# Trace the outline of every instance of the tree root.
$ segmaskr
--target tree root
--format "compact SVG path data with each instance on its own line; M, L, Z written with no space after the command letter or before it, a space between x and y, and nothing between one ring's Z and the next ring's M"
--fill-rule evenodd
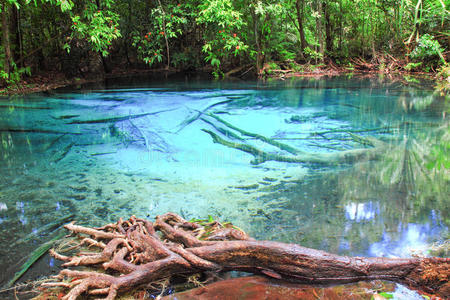
M70 289L62 299L73 300L85 293L95 295L106 295L106 299L113 299L120 293L142 285L164 280L174 275L192 275L201 272L214 272L235 270L256 273L287 281L315 284L337 284L380 279L402 283L429 292L444 296L449 296L450 258L372 258L339 256L321 251L302 247L298 245L267 241L254 241L243 232L229 223L222 224L216 221L200 220L190 223L174 213L168 213L157 217L155 223L132 216L127 222L120 219L118 223L95 229L69 224L64 227L78 235L88 235L92 237L81 240L100 252L74 255L70 257L51 252L54 257L66 261L65 266L102 266L105 271L91 271L64 269L56 277L56 281L42 285L46 288L55 287Z

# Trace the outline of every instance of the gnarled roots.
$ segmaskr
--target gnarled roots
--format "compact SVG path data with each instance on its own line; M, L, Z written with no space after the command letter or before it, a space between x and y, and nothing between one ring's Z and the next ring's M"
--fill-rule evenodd
M76 225L72 222L64 227L82 238L78 244L101 250L93 252L81 252L74 256L64 256L52 249L51 254L58 259L65 261L63 270L55 277L57 281L43 284L44 287L62 287L70 290L62 299L75 299L83 293L94 295L106 295L106 299L114 299L118 293L149 283L155 282L172 276L183 274L190 275L206 271L217 272L221 271L238 270L262 274L281 280L315 284L345 283L366 280L384 279L408 284L429 292L445 295L449 290L450 259L440 258L421 258L401 259L346 257L332 254L291 244L266 241L256 241L250 238L242 231L228 223L224 224L215 221L199 220L190 223L174 213L169 213L156 217L155 223L132 216L128 221L119 220L116 224L111 224L95 229ZM102 266L105 271L100 272L68 269L77 266Z

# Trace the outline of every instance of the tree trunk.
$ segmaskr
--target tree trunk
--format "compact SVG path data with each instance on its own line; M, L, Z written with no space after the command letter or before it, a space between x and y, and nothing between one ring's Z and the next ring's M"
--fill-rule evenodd
M343 16L344 14L342 6L342 0L339 0L339 47L338 45L339 52L342 52L342 43L344 31L343 28Z
M1 14L2 24L2 44L4 52L4 56L3 71L8 74L11 72L12 57L11 52L10 38L9 21L10 8L7 2L5 0L2 4L2 10Z
M317 9L318 15L316 20L318 41L319 43L319 52L321 55L321 61L323 61L324 53L324 42L323 38L322 21L322 4L323 6L322 0L318 0L317 3Z
M328 5L326 0L323 4L323 11L325 22L325 46L326 50L328 53L329 55L332 51L333 42L332 31L332 26L330 18L329 10Z
M14 62L19 62L21 63L17 63L20 67L23 66L22 59L23 55L22 42L20 23L20 13L19 8L18 10L16 6L12 6L12 10L11 19L12 30L11 30L14 34L14 41L13 54L12 54Z
M103 72L106 73L110 73L111 71L111 69L108 64L105 57L100 53L99 54L102 64L103 68Z
M111 70L110 69L108 66L104 56L100 53L98 53L102 66L103 72L104 74L109 73L110 73ZM100 0L96 0L96 5L98 10L102 10Z
M296 9L298 25L299 35L300 33L301 51L303 56L303 53L304 49L308 47L308 44L305 37L303 21L304 15L304 4L305 6L304 0L296 0Z
M95 229L69 224L64 227L78 235L84 234L91 237L80 241L91 248L89 253L81 252L71 257L61 255L52 250L51 255L66 262L63 267L102 265L107 272L62 270L58 276L58 282L44 283L42 287L65 287L71 289L62 299L73 300L83 293L107 294L107 299L114 299L119 292L175 275L190 275L205 271L213 272L228 271L242 271L255 273L286 281L313 284L337 284L380 279L403 283L425 291L445 296L450 292L450 258L373 258L341 256L303 247L298 245L267 241L256 241L250 238L242 231L228 223L224 225L214 220L200 220L196 222L189 222L172 212L157 217L155 223L133 217L126 221L120 220L115 224L111 224ZM91 252L94 247L100 248L101 252ZM63 281L67 277L72 280Z
M161 9L163 16L163 23L162 21L163 28L163 32L165 40L166 49L167 59L167 64L166 69L168 70L170 67L170 50L168 42L166 24L166 19L165 21L166 15L166 14L161 2L161 0L158 0L158 3Z
M258 28L258 22L256 14L253 6L251 6L250 9L251 14L253 23L253 28L256 47L257 52L256 55L256 70L258 75L260 75L262 68L263 70L264 60L264 56L262 53L260 36Z

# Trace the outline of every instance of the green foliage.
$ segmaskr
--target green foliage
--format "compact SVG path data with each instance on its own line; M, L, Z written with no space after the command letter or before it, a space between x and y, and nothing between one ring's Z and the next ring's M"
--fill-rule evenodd
M297 56L296 53L292 52L289 51L283 48L284 49L280 49L279 53L279 57L281 61L285 61L294 60L296 57Z
M426 165L427 169L431 170L434 169L441 170L441 168L443 168L449 170L450 168L450 140L443 140L441 143L432 147L429 160L427 164Z
M269 75L273 73L273 70L279 70L280 68L280 67L277 63L273 62L269 62L265 64L265 68L264 69L265 73Z
M175 39L183 34L184 25L187 24L187 21L190 15L191 4L187 3L188 4L168 4L165 8L161 7L158 7L151 10L151 15L152 23L148 28L149 30L143 34L134 33L133 41L133 45L137 47L139 55L147 64L151 65L156 62L162 62L165 50L167 52L166 38L169 44L171 39ZM178 58L177 63L181 62Z
M409 63L404 67L407 71L411 71L416 69L422 65L422 62L416 62L418 63L411 62Z
M107 9L103 10L99 10L94 2L88 2L84 8L83 12L80 14L75 14L71 15L72 25L72 33L68 43L64 44L63 48L70 53L70 47L69 43L74 38L86 40L91 46L93 50L100 53L104 56L107 56L113 40L122 37L118 28L119 15L108 9L113 3L112 1L108 1Z
M306 47L304 50L304 54L311 58L313 60L317 62L323 59L323 54L318 52L314 50L309 47Z
M377 293L378 297L376 299L374 295L373 297L372 295L371 300L380 299L381 296L381 299L392 299L394 298L393 293L385 292L380 292L382 293Z
M210 30L204 35L205 43L201 51L206 54L205 61L209 62L214 68L213 74L218 78L221 74L220 67L223 59L228 59L233 56L236 56L248 50L248 45L244 44L239 33L241 29L245 24L242 18L242 13L236 10L233 5L232 1L228 0L205 0L198 7L199 11L196 20L197 24L205 26Z
M291 62L290 65L290 69L294 71L295 72L303 72L304 70L304 69L303 65L297 64L293 62Z
M23 75L31 75L31 71L30 67L23 67L19 68L13 61L11 64L12 71L11 69L9 73L6 73L4 70L3 63L3 59L0 59L0 82L2 81L6 82L8 86L17 84L22 78Z
M412 60L404 69L409 70L435 70L446 63L444 55L448 50L450 16L447 2L441 0L419 1L332 1L328 0L316 1L303 0L289 1L261 0L256 1L216 0L190 0L186 1L164 0L151 1L123 0L76 1L70 0L8 0L0 2L0 13L13 13L14 6L20 10L19 28L15 29L9 16L11 49L14 60L25 56L27 64L39 69L55 57L61 57L62 48L70 55L79 55L80 51L94 51L106 56L112 53L117 61L124 57L131 63L140 61L155 66L163 62L179 68L210 66L216 78L222 76L224 70L251 63L261 68L268 61L296 62L297 59L318 64L327 56L336 61L347 62L347 58L358 56L368 60L373 53L384 52L402 56L409 52ZM0 75L4 79L18 78L15 74L5 74L5 69ZM389 63L383 63L379 69L389 68ZM0 54L5 53L4 44L0 49ZM25 71L13 70L18 74ZM51 65L62 65L57 62ZM300 3L298 11L296 3Z
M428 34L424 34L420 39L418 44L412 52L411 51L410 57L417 60L420 60L439 57L444 64L445 60L442 54L443 53L443 49L439 43L432 35Z

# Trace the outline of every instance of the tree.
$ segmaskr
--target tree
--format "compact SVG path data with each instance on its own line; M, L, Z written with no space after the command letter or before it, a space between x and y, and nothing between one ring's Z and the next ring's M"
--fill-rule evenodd
M12 56L11 51L9 26L10 10L10 4L5 0L1 2L1 13L2 35L2 44L4 52L3 70L2 77L7 79L9 77L12 65Z

